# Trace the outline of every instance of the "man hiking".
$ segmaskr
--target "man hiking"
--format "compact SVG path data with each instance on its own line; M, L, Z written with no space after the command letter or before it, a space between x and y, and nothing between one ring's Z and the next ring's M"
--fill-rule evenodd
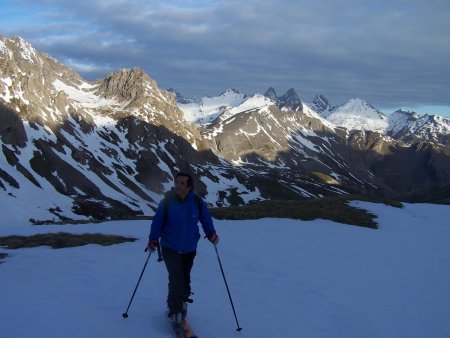
M198 221L202 224L203 230L206 236L214 245L218 244L219 240L214 227L211 215L204 200L193 192L193 180L190 174L181 172L176 175L173 189L167 193L159 205L152 222L147 249L154 251L160 242L163 255L169 278L167 303L168 307L168 315L172 323L180 324L187 315L187 302L193 302L189 298L191 293L190 282L190 275L196 253L197 246L200 236Z

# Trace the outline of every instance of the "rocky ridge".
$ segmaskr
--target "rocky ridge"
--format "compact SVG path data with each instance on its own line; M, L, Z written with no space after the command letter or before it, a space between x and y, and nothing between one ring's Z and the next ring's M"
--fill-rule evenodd
M30 209L27 217L36 221L82 218L120 218L152 213L164 192L172 185L173 173L179 169L197 173L196 186L199 193L206 196L206 185L200 178L206 181L210 189L214 189L219 192L206 197L211 205L218 205L243 202L251 198L261 198L255 187L245 183L245 177L235 172L231 166L224 167L223 161L211 152L209 142L201 136L196 126L183 119L183 114L176 105L173 95L158 88L156 82L148 77L141 69L123 69L110 74L104 79L94 83L87 82L76 73L47 55L37 52L31 45L19 38L10 39L2 38L0 58L0 118L2 122L0 129L0 192L5 212ZM240 196L236 197L236 188L240 189Z

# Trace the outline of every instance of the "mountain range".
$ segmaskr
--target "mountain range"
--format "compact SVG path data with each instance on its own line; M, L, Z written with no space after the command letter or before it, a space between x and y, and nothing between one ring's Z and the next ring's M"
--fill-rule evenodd
M295 199L354 193L359 193L415 201L434 201L449 197L450 173L449 119L400 111L387 117L362 99L352 99L340 106L332 107L323 95L317 96L311 104L302 102L293 88L280 97L272 87L264 94L246 95L233 88L215 97L186 98L172 89L164 90L140 68L121 69L93 82L86 81L77 73L45 53L40 53L22 38L0 38L0 195L3 211L21 221L42 222L66 221L72 219L117 219L151 214L166 190L170 189L175 171L182 170L194 173L196 190L212 206L237 205L265 199Z
M378 110L365 100L357 98L353 98L338 106L331 106L327 98L323 95L317 95L311 103L302 103L295 90L291 88L283 96L278 97L274 88L270 87L264 95L258 93L253 95L243 94L236 89L230 89L214 97L192 98L183 97L182 94L173 89L169 89L176 97L178 107L183 111L186 119L200 125L211 123L216 117L221 116L222 119L241 112L266 106L275 105L281 109L295 111L306 111L331 123L335 127L342 127L348 130L362 130L375 132L392 137L393 139L411 143L415 141L426 141L445 145L449 144L450 126L450 119L437 115L424 115L400 109L389 115ZM227 114L223 114L227 110Z

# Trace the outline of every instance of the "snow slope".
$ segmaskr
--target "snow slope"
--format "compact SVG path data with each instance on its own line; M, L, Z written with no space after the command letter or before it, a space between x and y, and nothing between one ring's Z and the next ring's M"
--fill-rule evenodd
M342 126L350 130L354 129L357 130L369 130L384 133L389 124L388 117L377 110L367 102L358 98L354 98L342 105L327 111L321 115L336 126Z
M177 104L180 109L184 112L184 116L187 121L194 122L200 124L210 123L221 114L222 114L225 109L238 106L244 102L247 96L247 95L241 93L235 89L230 89L215 97L203 97L199 100L191 99L193 100L187 100L183 103L178 102Z
M422 115L412 112L397 110L389 116L389 126L387 130L388 133L395 136L399 134L405 136L413 135L419 138L426 140L437 141L438 143L440 139L450 136L450 118L446 118L436 115Z
M374 230L319 220L305 222L285 219L264 219L253 221L215 221L220 238L219 251L243 331L240 335L235 332L236 325L213 248L206 240L200 242L192 277L195 302L189 308L189 320L201 338L252 337L289 337L295 335L311 338L348 337L426 337L441 338L450 336L450 287L450 249L449 206L406 204L403 209L363 202L352 202L356 206L364 208L378 215L380 230ZM78 233L98 232L136 236L139 241L107 247L92 245L75 248L55 250L46 247L14 250L0 249L10 255L1 265L0 312L2 337L40 338L117 337L171 337L170 331L164 317L167 278L164 265L152 257L130 309L128 319L122 318L146 258L144 250L150 222L138 221L117 221L100 224L53 226L30 226L0 227L0 235L56 232L61 230Z

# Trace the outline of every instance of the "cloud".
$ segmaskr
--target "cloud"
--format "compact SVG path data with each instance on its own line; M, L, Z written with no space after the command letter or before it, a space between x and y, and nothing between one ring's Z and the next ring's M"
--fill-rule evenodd
M138 66L143 68L163 87L173 87L186 95L214 95L229 87L235 87L247 93L261 92L273 85L280 93L294 86L302 99L309 101L318 93L324 94L336 105L352 97L363 97L376 106L450 105L450 97L447 92L450 85L450 46L447 42L450 35L449 1L390 0L366 1L346 0L345 5L339 1L275 1L271 0L223 1L116 1L98 0L84 1L48 0L40 1L38 7L33 1L23 0L13 3L33 11L34 20L27 24L22 23L14 30L39 48L64 62L69 60L75 69L89 79L102 76L101 71Z

